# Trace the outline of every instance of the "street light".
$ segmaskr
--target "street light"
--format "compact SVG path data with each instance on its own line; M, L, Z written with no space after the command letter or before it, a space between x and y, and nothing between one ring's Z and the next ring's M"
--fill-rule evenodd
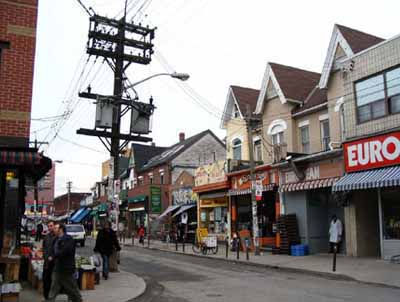
M182 81L187 81L190 77L190 75L186 73L180 73L174 72L172 73L158 73L150 76L139 81L129 85L124 88L125 91L129 89L132 89L134 92L136 96L136 98L138 98L138 94L134 87L144 82L156 77L163 76L169 76L175 79L178 79Z

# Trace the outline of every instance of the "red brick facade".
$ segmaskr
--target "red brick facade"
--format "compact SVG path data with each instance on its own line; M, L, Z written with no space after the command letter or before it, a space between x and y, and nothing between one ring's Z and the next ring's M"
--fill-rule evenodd
M63 215L67 213L68 205L68 194L64 194L55 198L54 201L55 215L60 216L58 215ZM92 195L89 193L79 193L74 192L70 193L70 211L76 210L76 209L80 208L80 203L83 199L89 195Z
M0 0L0 91L0 145L25 146L29 140L30 124L30 117L32 98L32 93L36 36L37 12L38 0Z

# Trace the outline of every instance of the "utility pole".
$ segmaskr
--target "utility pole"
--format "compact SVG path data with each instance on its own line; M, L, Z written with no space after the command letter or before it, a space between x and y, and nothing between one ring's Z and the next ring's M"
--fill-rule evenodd
M254 159L253 144L253 140L252 125L254 121L252 117L251 111L249 105L247 105L247 112L246 123L248 135L248 144L250 164L250 168L251 190L252 212L253 224L252 222L253 228L253 238L255 249L255 255L260 255L259 235L258 216L257 210L256 189L255 165Z
M72 185L72 181L68 181L67 184L67 212L68 218L67 220L69 223L70 219L69 215L70 211L70 196Z

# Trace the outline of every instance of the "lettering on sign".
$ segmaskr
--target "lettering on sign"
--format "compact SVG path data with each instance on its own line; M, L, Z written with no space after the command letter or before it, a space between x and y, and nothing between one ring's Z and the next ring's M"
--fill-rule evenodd
M313 167L308 167L305 171L305 177L304 181L308 181L320 179L320 167L318 166L311 166ZM300 181L294 171L284 172L284 180L286 184L289 183L295 183Z
M383 135L344 144L344 152L346 172L352 172L370 169L380 167L400 164L400 132L384 135Z

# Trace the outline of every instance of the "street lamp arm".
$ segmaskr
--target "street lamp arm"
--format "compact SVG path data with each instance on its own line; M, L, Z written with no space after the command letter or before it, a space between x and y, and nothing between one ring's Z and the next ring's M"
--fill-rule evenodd
M156 77L163 76L170 76L173 78L179 79L183 81L185 81L190 78L189 74L183 73L179 73L173 72L175 73L158 73L150 76L139 81L129 85L125 87L125 90L132 89L136 86L144 82Z

